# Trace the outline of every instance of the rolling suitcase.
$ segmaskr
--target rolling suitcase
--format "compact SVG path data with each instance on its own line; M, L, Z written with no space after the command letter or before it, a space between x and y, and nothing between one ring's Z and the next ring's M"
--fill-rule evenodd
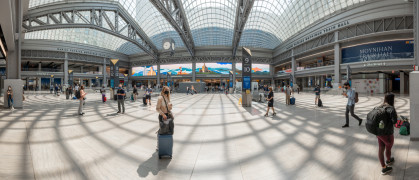
M143 104L146 105L147 105L147 101L145 100L147 100L145 95L143 98Z
M323 107L322 100L320 99L318 99L318 107Z
M162 135L158 134L158 151L159 159L164 158L172 158L173 144L173 135Z
M295 98L293 97L290 98L290 103L291 105L295 105Z

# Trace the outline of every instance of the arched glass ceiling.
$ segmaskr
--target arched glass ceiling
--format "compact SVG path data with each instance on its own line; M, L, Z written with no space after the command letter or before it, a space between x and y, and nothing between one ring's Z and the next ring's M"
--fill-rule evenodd
M57 2L64 1L66 0L29 0L29 8L31 8L44 5L47 4Z
M137 54L143 51L137 46L132 43L118 37L94 29L82 28L70 28L68 29L53 29L49 30L37 31L25 33L25 39L41 39L63 41L72 42L85 44L92 45L119 52L129 55L133 54Z
M244 29L239 46L244 46L264 48L273 49L279 45L280 43L316 21L330 14L352 5L358 4L366 0L256 0L250 14Z
M183 41L181 39L179 35L176 31L161 14L154 6L149 0L117 0L128 12L128 13L132 15L140 26L144 31L150 38L158 49L162 49L162 40L165 38L172 38L175 42L176 48L180 47L184 47Z
M232 46L233 33L234 29L235 17L237 5L237 0L182 0L183 5L194 40L195 46L214 46L218 45L225 46Z

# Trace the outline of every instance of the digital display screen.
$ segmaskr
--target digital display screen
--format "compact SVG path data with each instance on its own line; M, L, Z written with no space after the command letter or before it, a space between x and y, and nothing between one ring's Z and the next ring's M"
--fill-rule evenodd
M252 64L252 74L255 75L269 75L270 73L270 69L269 64ZM236 63L236 74L242 74L242 63Z
M160 65L160 73L164 75L167 75L168 72L171 72L171 75L188 75L192 74L192 64L170 64L168 65Z
M196 63L196 74L229 74L229 73L232 69L232 63Z
M155 65L151 66L147 66L133 67L132 70L132 75L133 77L146 76L156 76L157 72L157 66Z

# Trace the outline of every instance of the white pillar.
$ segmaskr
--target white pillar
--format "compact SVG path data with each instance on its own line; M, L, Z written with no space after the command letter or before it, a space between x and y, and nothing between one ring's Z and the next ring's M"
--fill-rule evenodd
M336 42L338 42L338 31L336 31L334 37L335 35L335 41L336 43L334 45L334 72L333 87L334 89L338 89L342 82L341 81L341 74L340 69L341 59L341 55L340 44Z
M157 86L161 85L160 84L160 80L161 82L160 77L161 79L160 74L160 63L157 63Z
M419 140L419 95L414 93L416 91L419 89L419 80L418 82L419 76L419 71L414 71L412 72L411 72L409 77L410 79L410 93L410 104L410 127L411 131L410 138L412 140Z
M292 62L291 67L292 81L294 85L296 82L295 74L296 68L296 62L293 49L292 49L291 53L292 55L291 64Z
M38 64L38 71L41 72L42 70L42 63L40 61Z
M106 58L104 58L103 63L103 74L102 72L103 76L103 86L107 87L107 78L106 63Z
M81 73L83 73L83 65L79 67L81 68L80 69Z
M400 94L404 94L405 92L405 74L404 76L405 73L404 72L400 72Z
M92 79L90 77L88 80L88 85L91 89L92 87ZM86 86L87 86L87 85L86 84Z
M63 74L64 72L64 82L61 83L64 84L68 84L68 54L66 51L65 55L64 66Z
M192 63L192 82L195 82L196 80L196 63L194 60Z
M386 84L385 78L385 74L383 73L379 73L379 93L383 94L384 92L385 94L386 88L385 90L386 85L385 82Z

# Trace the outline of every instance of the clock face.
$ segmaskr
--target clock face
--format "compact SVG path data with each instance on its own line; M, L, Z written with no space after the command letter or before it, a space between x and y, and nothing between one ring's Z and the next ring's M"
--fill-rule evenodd
M169 43L171 42L164 42L163 47L163 49L168 50L169 49L171 44Z
M175 44L173 42L172 44L172 50L176 49L175 48Z

